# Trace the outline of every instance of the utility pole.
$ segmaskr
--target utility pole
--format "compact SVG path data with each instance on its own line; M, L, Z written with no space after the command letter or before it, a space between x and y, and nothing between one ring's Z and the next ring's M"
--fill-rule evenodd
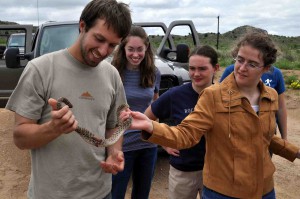
M38 0L36 1L37 5L36 3L37 7L37 15L38 25L39 27L39 7Z
M216 44L217 48L218 50L219 44L219 33L220 35L219 30L219 16L216 18L218 19L217 32L217 46Z

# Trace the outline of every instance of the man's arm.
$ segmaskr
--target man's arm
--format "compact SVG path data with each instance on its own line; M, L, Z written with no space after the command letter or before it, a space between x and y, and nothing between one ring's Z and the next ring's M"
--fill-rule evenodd
M105 161L100 162L100 167L107 173L111 173L115 175L119 172L124 170L124 163L125 165L124 155L122 151L123 136L121 136L118 141L114 144L106 148L107 152L107 157ZM117 129L118 128L113 128L115 129L107 129L106 132L106 139L110 137Z
M118 141L114 144L112 145L107 147L107 156L111 155L115 152L118 151L122 151L123 136L121 136ZM114 132L115 133L117 129L118 128L113 128L115 129L107 129L106 132L106 139L112 136Z
M34 120L29 119L22 116L16 113L15 114L15 127L13 133L14 142L17 147L21 149L32 149L39 148L47 144L62 134L71 132L75 130L78 124L74 116L68 107L66 106L59 110L55 110L56 105L56 101L50 98L49 103L53 108L51 113L52 117L50 121L43 124L39 124Z
M278 126L282 139L288 140L287 139L287 112L285 100L285 96L284 93L283 93L278 96L278 98L279 108L277 114L278 122Z

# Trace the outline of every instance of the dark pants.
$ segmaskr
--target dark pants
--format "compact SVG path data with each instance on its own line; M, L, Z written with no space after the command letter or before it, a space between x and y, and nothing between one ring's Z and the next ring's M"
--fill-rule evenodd
M104 198L102 199L111 199L111 193L110 193Z
M156 159L157 159L157 147L152 148L148 148L134 151L124 152L125 162L125 167L123 171L118 173L117 175L113 175L112 180L112 199L124 199L127 187L131 175L132 173L132 179L133 187L131 197L133 199L147 199L149 195L151 186L152 179L154 175Z
M227 196L214 191L204 186L203 189L202 195L202 199L235 199L237 198ZM268 193L263 196L262 195L262 199L276 199L276 197L274 189L272 191Z

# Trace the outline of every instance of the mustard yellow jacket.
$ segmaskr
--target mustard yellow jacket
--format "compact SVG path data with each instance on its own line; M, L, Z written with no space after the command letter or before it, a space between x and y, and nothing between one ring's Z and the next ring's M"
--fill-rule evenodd
M261 198L265 194L271 191L274 187L273 176L275 169L269 154L269 146L274 153L292 161L297 157L298 148L274 135L276 126L275 114L278 109L278 96L276 91L260 82L258 86L261 92L259 103L259 114L256 113L247 99L241 95L235 81L234 75L232 74L220 84L209 87L202 92L193 112L184 119L181 124L175 127L170 127L164 124L153 121L154 129L152 135L145 132L142 135L145 140L165 146L179 149L188 148L198 143L203 134L206 138L206 151L205 162L203 173L204 185L209 188L215 191L228 196L239 198Z

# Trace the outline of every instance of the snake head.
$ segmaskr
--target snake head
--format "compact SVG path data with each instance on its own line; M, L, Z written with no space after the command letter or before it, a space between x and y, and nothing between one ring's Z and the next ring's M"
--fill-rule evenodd
M57 108L58 110L62 108L62 103L68 106L70 107L68 108L72 108L73 106L71 102L66 98L64 97L60 97L59 99L58 97L57 104Z

